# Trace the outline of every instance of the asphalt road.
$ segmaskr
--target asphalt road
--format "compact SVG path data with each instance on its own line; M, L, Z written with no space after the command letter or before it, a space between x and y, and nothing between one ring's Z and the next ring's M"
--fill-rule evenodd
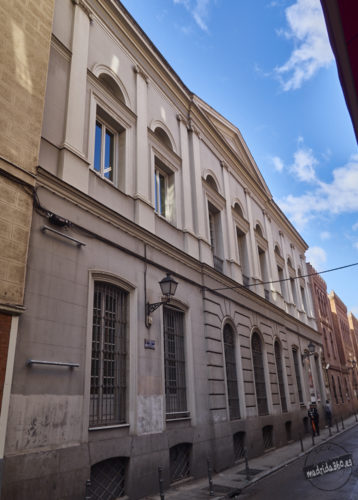
M321 500L358 500L358 426L355 427L317 448L312 452L246 489L238 496L240 500ZM353 466L345 468L339 471L328 473L308 481L304 475L303 468L308 465L314 465L341 457L347 454L352 454Z

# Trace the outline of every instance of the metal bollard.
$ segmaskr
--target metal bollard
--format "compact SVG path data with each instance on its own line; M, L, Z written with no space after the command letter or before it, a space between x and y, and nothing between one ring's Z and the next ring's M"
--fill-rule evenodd
M335 420L336 425L337 433L339 432L338 422L339 421Z
M345 429L344 424L343 417L341 417L342 430L344 430Z
M208 458L207 460L208 477L209 485L209 496L214 496L213 482L212 479L212 469L211 462Z
M91 482L88 478L88 480L86 480L85 499L86 500L91 500L90 487L91 489Z
M305 451L304 450L303 442L301 433L299 433L299 437L301 448L301 452Z
M245 464L246 478L248 480L250 480L250 471L248 461L247 453L247 449L245 446L244 451Z
M159 465L158 470L159 486L160 500L165 500L164 494L163 481L164 483L163 476L163 469L164 469L161 465L160 467Z
M329 436L332 436L332 429L330 425L329 428Z

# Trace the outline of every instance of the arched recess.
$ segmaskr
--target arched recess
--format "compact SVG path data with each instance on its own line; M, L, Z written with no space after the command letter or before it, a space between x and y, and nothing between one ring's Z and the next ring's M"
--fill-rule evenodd
M280 257L282 257L282 253L280 247L280 246L276 241L274 245L274 250L275 254L279 256Z
M268 407L267 392L265 372L265 364L264 355L265 351L264 346L264 342L261 333L256 329L254 329L251 336L251 349L253 366L255 387L256 391L256 397L258 412L258 416L268 415Z
M159 120L153 120L150 125L150 129L153 133L159 140L163 144L170 149L175 153L178 154L178 150L173 136L170 130L166 124Z
M131 109L131 104L129 96L127 91L124 85L116 73L112 69L105 65L101 64L96 64L92 70L93 74L110 90L113 85L116 85L118 89L117 94L115 93L115 97L123 102L127 107ZM120 94L118 94L119 90Z
M210 187L212 187L214 191L219 192L217 193L222 194L222 192L220 184L218 179L214 172L210 169L206 169L203 174L203 177Z
M255 229L256 233L263 238L264 238L264 234L261 224L257 221L256 220Z
M246 220L245 215L241 202L237 199L235 199L232 205L232 208L235 214L236 214Z

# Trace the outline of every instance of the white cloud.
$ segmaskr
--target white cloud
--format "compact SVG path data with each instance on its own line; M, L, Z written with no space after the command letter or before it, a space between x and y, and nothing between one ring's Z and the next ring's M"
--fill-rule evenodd
M282 159L277 156L275 156L271 158L273 164L276 171L280 172L284 169L284 165Z
M300 196L289 195L277 203L297 227L300 231L313 218L320 215L350 213L358 211L358 155L354 155L346 165L333 170L333 179L331 183L326 183L317 179L315 187L309 191Z
M180 4L184 6L186 10L190 13L196 23L202 31L209 32L206 20L208 16L209 10L209 5L211 0L173 0L175 4Z
M324 67L328 67L333 60L333 54L330 46L321 6L319 0L298 0L292 5L285 10L286 18L288 25L288 31L279 30L288 39L292 39L294 43L295 47L287 61L282 65L275 68L275 73L281 83L283 90L287 91L300 88L304 82L312 78L319 69Z
M302 147L300 147L294 154L294 162L291 166L291 171L296 174L296 175L300 181L312 182L316 180L315 167L318 163L318 162L314 156L312 150ZM303 142L299 140L299 144Z
M320 236L321 240L327 240L331 238L331 233L327 231L324 231L320 233Z
M356 223L352 226L352 230L354 231L358 230L358 222Z
M354 248L358 250L358 242L355 242L353 245Z
M306 260L318 271L322 270L322 267L325 263L327 259L326 253L324 249L320 247L316 246L313 246L308 249L306 253Z

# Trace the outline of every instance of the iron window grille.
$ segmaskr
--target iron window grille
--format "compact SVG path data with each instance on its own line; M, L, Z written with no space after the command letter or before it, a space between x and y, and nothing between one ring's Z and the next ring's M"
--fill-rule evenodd
M166 411L166 418L173 419L188 416L186 392L185 353L184 326L184 313L172 307L164 306L163 310L164 326L164 355L165 377Z
M127 321L127 292L111 284L96 282L94 291L93 314L92 355L90 400L90 427L122 424L126 422L126 383L127 341L126 337Z
M126 478L126 474L128 462L127 458L118 457L105 460L96 464L91 467L91 475L89 491L88 492L91 499L100 500L115 500L125 495Z
M268 449L273 448L273 426L269 425L264 427L263 426L262 433L263 435L264 449Z
M245 440L246 436L245 432L241 431L234 434L233 438L234 446L234 460L237 461L245 457Z
M191 457L191 443L182 443L170 448L170 482L173 483L190 477L191 473L190 467Z
M282 412L287 412L287 404L286 399L284 382L283 375L282 362L281 349L279 344L276 340L274 350L275 348L275 356L277 371L279 386L279 390L281 402Z
M258 413L260 416L268 414L268 410L266 388L263 359L262 346L260 338L258 334L254 332L251 343L252 345L252 350L254 373L256 392L256 396L258 409Z
M300 374L299 370L298 353L296 348L293 348L292 350L296 379L297 387L298 391L299 401L301 403L303 403L303 398L301 382Z
M223 332L226 373L227 390L229 409L230 419L232 420L240 418L240 412L238 388L235 350L234 333L232 328L229 324L225 324Z

